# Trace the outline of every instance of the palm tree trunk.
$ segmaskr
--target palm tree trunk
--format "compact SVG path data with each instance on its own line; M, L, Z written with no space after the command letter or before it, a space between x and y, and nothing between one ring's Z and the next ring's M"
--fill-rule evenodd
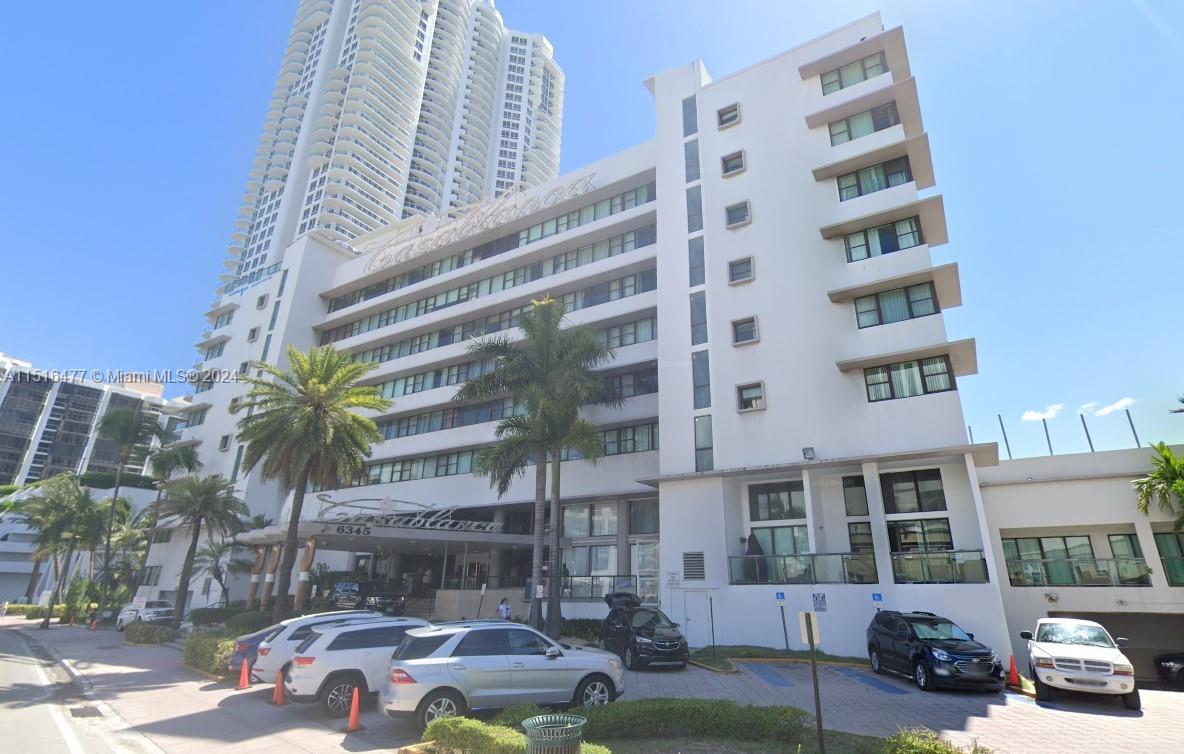
M114 489L107 524L105 540L102 578L99 609L100 615L106 606L111 577L110 572L111 545L115 515L124 468L127 459L122 452L116 469Z
M200 532L202 521L200 517L195 520L191 540L183 564L178 585L177 595L174 601L175 605L172 626L174 630L179 629L183 617L188 595L193 566L200 536Z
M34 561L33 568L26 590L25 596L27 602L33 603L33 595L36 589L37 584L40 578L40 571L43 560L42 556L37 556Z
M140 561L139 568L137 572L133 586L132 596L134 597L143 578L151 548L155 531L148 535L145 551ZM163 485L158 485L157 495L153 504L153 512L148 517L146 523L152 523L150 528L154 529L158 521L158 518L155 512L159 510L163 489Z
M277 623L283 619L288 609L287 600L291 579L291 571L294 566L298 544L298 528L304 499L309 477L309 467L307 464L301 471L293 492L293 499L279 572L277 576L277 585L272 612L272 620Z
M551 515L552 523L550 535L550 581L545 634L555 639L559 639L562 623L562 610L561 605L563 582L561 570L560 535L561 529L560 486L560 448L554 448L551 454Z
M547 455L545 450L540 450L536 465L536 481L533 535L533 542L530 603L528 622L531 627L541 631L543 626L542 613L542 602L538 590L542 583L543 557L545 542L545 522L547 498L546 494L547 476Z
M60 601L63 583L69 579L69 573L75 547L73 541L68 548L62 570L59 574L54 590L51 593L47 614L40 626L41 629L49 629L55 604Z

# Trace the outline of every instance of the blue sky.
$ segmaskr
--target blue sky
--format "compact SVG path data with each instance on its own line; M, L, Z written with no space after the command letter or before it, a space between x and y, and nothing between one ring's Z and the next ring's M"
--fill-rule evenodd
M1184 385L1179 316L1184 269L1175 227L1184 157L1177 134L1184 120L1184 91L1178 74L1184 53L1184 5L1168 0L937 2L776 2L695 0L499 1L508 25L548 34L567 78L562 169L570 170L651 137L652 105L641 81L654 72L701 57L718 78L878 9L888 26L904 25L952 240L934 251L938 261L960 264L964 305L946 313L950 336L977 338L980 373L959 383L966 416L977 441L1001 440L995 414L1003 414L1015 456L1046 453L1040 421L1022 421L1025 412L1046 413L1057 453L1087 449L1077 414L1084 404L1097 448L1131 447L1133 441L1122 410L1093 413L1128 398L1141 440L1184 441L1184 415L1168 415ZM0 132L6 153L0 201L3 228L0 350L47 367L133 369L188 367L214 287L296 5L295 0L139 2L9 4L0 34L0 62L7 102Z

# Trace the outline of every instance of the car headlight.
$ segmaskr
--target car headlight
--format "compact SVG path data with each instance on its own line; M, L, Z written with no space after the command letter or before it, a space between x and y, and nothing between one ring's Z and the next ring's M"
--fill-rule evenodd
M992 654L990 658L990 663L993 665L997 664L1001 664L1000 658L996 654Z
M952 661L953 657L943 650L936 648L931 648L930 650L934 658L940 661L947 662Z
M614 658L609 660L609 666L614 670L620 670L620 663L619 659Z
M1133 676L1133 668L1130 664L1115 663L1113 666L1113 675L1129 676Z
M652 640L646 637L640 635L635 637L636 642L642 644L652 644Z

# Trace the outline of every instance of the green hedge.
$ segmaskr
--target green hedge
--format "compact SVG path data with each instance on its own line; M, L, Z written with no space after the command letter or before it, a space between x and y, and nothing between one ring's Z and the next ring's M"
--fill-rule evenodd
M887 740L880 754L991 754L991 750L974 743L967 749L956 746L944 740L935 732L925 729L908 729L899 732Z
M450 717L434 720L424 732L423 741L434 741L441 749L453 751L462 751L468 754L526 754L526 736L520 731L463 717ZM581 747L581 754L612 754L608 748L594 744L584 743Z
M9 610L9 614L22 614L27 618L31 620L41 620L45 618L47 614L48 608L44 606L32 605L14 606L10 605ZM65 613L65 606L60 604L54 606L53 618L61 618ZM14 608L25 608L24 610L14 611Z
M185 643L183 654L183 661L185 665L214 675L223 676L231 675L226 667L235 649L235 639L219 631L195 631L190 633Z
M744 706L726 700L656 698L615 703L572 711L589 719L583 736L590 741L632 739L709 738L776 742L791 746L799 744L808 728L810 717L803 711L794 707ZM504 709L492 722L515 730L524 719L549 712L533 705L521 705Z
M160 644L172 641L175 635L173 627L140 622L132 622L127 625L124 631L124 641L131 644Z
M599 642L602 624L602 620L590 619L564 619L561 628L561 636L568 637L593 642Z
M223 620L227 632L239 635L253 633L273 624L270 611L249 610L239 612Z
M190 620L194 626L207 626L221 624L234 616L243 612L242 607L226 607L224 608L199 608L191 610L188 615Z

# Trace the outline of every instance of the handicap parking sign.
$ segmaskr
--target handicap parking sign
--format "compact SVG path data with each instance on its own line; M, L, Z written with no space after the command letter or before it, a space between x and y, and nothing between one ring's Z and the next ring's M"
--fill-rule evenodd
M784 606L785 602L785 596L784 592L775 592L775 598L779 606Z

